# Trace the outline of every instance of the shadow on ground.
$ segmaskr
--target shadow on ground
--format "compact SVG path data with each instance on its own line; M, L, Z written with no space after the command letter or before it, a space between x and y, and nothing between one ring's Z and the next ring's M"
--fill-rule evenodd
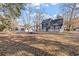
M49 40L41 39L42 40L35 38L37 37L32 36L28 36L22 37L24 36L20 37L22 36L15 37L17 36L12 37L14 36L10 37L0 37L0 55L2 56L6 56L10 55L13 56L11 55L18 56L32 56L30 55L35 56L51 56L60 55L62 54L58 54L58 52L65 53L67 55L79 55L79 46L75 46L74 44L74 46L65 44L57 41L52 41L48 39ZM52 45L53 45L58 47L59 49L54 51L56 52L55 54L53 50L52 50L50 54L49 52L45 50L40 48L39 45L38 47L30 46L36 44L40 45L41 44L45 45L45 47ZM53 46L50 48L52 49L53 47Z
M25 44L21 42L16 42L15 40L13 41L14 40L10 40L14 38L10 38L4 37L5 38L0 38L0 55L4 56L7 55L24 55L22 56L27 55L25 56L29 55L40 56L51 56L51 54L49 54L49 53L44 51L41 49L36 48L31 46L27 44ZM27 42L27 37L26 40ZM19 39L18 37L17 39ZM23 39L23 38L22 37L22 39Z

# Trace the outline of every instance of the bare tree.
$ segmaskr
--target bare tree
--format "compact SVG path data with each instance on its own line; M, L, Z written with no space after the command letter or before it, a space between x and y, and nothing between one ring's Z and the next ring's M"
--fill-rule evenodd
M64 14L63 12L64 19L66 19L67 20L68 18L67 30L70 31L72 30L72 23L71 22L72 18L76 17L75 16L75 12L77 3L72 3L68 4L63 4L63 10Z
M40 11L36 11L35 23L36 31L37 32L41 31L40 30L40 22L41 16L40 18L41 14Z

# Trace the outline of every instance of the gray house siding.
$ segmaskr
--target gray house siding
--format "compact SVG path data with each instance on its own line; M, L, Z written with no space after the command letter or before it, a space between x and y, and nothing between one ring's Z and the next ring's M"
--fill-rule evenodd
M56 19L54 20L50 18L49 19L43 20L41 24L42 24L42 31L47 32L51 32L55 31L59 32L61 28L63 25L63 19Z

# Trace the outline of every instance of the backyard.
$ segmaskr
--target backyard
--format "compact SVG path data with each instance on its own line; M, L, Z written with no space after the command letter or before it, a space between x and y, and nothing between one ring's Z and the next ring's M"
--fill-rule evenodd
M42 32L38 33L29 33L21 32L17 33L9 32L11 33L7 32L9 33L1 32L0 33L0 55L5 56L64 56L69 55L74 56L75 54L75 56L79 55L79 33L47 33L49 32L45 33Z

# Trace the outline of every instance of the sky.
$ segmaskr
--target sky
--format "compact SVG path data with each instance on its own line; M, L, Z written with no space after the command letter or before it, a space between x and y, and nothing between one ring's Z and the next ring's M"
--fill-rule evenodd
M60 4L54 4L56 5L48 4L48 6L42 6L41 8L45 9L41 11L48 13L51 17L52 16L59 13L60 11Z
M58 14L60 14L61 9L60 8L61 4L57 3L44 3L40 4L35 3L31 4L31 8L32 10L31 15L31 19L30 23L33 23L32 19L33 19L36 13L36 10L40 10L42 13L47 14L48 14L47 17L53 17ZM25 10L23 10L21 11L21 15L19 19L16 20L20 23L18 24L23 24L23 22L28 23L27 17L29 16L27 16L29 12L27 9ZM28 8L28 7L25 6L25 8Z

